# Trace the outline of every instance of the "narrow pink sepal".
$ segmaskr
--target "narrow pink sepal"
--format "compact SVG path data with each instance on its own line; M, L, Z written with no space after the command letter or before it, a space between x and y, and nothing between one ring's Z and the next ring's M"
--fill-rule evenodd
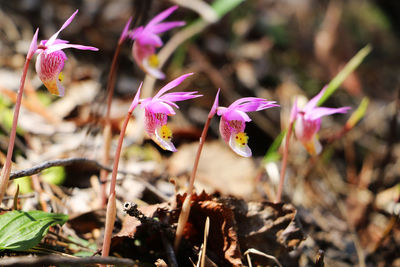
M163 94L168 91L177 86L181 83L189 76L193 75L195 73L187 73L189 74L185 74L177 78L170 82L159 90L159 92L152 98L158 98Z
M346 112L352 108L350 107L331 108L321 107L316 107L308 114L307 112L305 115L306 119L315 120L324 116L326 116L339 113L348 113Z
M27 58L30 59L31 59L34 54L37 50L37 40L39 28L37 28L35 33L33 37L28 51Z
M208 115L208 118L211 119L215 114L217 110L219 103L219 98L220 88L219 88L216 95L213 105Z
M319 100L321 99L325 92L328 86L324 86L322 90L315 96L304 106L303 111L307 113L316 107Z
M138 89L136 94L133 100L129 109L129 112L133 112L133 111L139 103L141 88L143 84L143 82L141 82Z
M45 50L47 54L49 54L56 51L68 48L73 48L81 50L85 50L98 51L99 49L95 47L82 45L75 44L61 43L60 44L56 44L51 46Z
M176 27L184 26L186 23L183 21L171 21L173 22L168 22L162 23L155 25L151 28L151 30L154 34L158 34L169 30Z
M173 6L160 13L156 16L148 23L146 27L154 25L163 20L172 14L178 7L176 4L175 6Z
M77 9L65 22L59 30L54 34L53 34L47 42L46 45L48 46L52 45L57 38L60 32L64 29L71 23L75 16L78 12L79 10Z
M128 36L129 34L128 35L130 25L132 20L132 17L130 17L125 25L125 26L121 34L119 41L120 44L123 43Z
M169 93L162 95L159 99L165 102L172 102L182 101L190 99L195 98L202 96L203 95L194 95L199 92L195 91L191 91L193 92L177 92Z

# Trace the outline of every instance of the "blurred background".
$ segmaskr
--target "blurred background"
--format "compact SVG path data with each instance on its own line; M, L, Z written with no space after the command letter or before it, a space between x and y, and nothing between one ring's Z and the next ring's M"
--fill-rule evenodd
M365 96L370 100L365 116L351 131L336 139L350 115L337 115L323 119L320 136L325 149L320 157L310 158L295 138L291 140L287 181L283 201L293 203L297 208L303 227L310 237L303 243L304 259L299 255L298 265L307 266L311 254L319 248L325 249L328 266L400 266L400 230L398 225L400 168L399 123L400 58L399 47L400 21L400 2L385 0L322 1L318 0L248 0L179 46L169 59L163 70L167 75L166 81L157 81L155 89L184 73L195 72L193 76L179 87L183 90L198 90L204 97L183 103L179 112L171 121L178 152L172 155L161 150L147 140L141 146L141 140L135 132L137 120L133 120L127 134L123 168L147 173L149 180L168 195L174 194L174 188L167 180L173 176L177 186L183 189L191 169L198 139L217 90L221 88L220 105L227 106L240 97L255 96L277 101L282 107L250 114L252 121L246 127L254 157L248 160L234 155L219 138L217 117L213 120L199 169L197 189L259 201L274 199L280 165L279 158L268 161L263 159L275 138L286 128L294 98L311 98L323 88L361 48L370 43L373 50L324 105L330 107L351 106L353 112ZM19 142L14 160L22 167L46 160L70 156L78 156L100 159L102 119L105 111L105 88L113 54L120 34L128 18L132 15L135 26L143 25L156 14L172 5L174 1L119 0L115 1L79 0L75 1L3 0L0 4L0 145L2 161L5 154L13 104L26 54L35 29L40 27L39 40L48 39L77 8L79 13L71 24L60 34L61 38L74 43L99 47L99 52L66 49L68 60L64 68L66 95L63 99L50 96L36 75L32 63L28 75L24 109L20 117ZM122 47L112 112L113 131L118 136L120 124L139 84L146 76L132 61L130 41ZM91 169L86 171L67 169L66 187L88 188ZM166 20L185 20L189 25L200 17L196 11L181 7ZM180 30L176 29L161 35L165 43Z

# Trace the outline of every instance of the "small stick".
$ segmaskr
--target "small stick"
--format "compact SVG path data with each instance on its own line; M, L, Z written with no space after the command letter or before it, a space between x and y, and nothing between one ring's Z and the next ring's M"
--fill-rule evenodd
M283 267L276 257L273 256L259 251L253 248L249 248L244 254L244 255L248 255L251 253L254 254L265 257L266 258L273 260L279 267ZM249 256L247 258L249 261L249 266L251 266L251 261Z
M69 257L54 255L47 255L49 256L38 257L26 256L12 257L4 258L0 259L0 265L3 266L25 267L30 266L47 266L76 265L80 266L88 264L105 264L123 266L134 266L135 262L133 260L125 258L107 257Z
M207 216L204 229L203 245L201 251L201 256L198 262L198 263L197 267L204 267L205 265L205 259L207 247L207 241L209 232L210 224L210 220L208 216Z

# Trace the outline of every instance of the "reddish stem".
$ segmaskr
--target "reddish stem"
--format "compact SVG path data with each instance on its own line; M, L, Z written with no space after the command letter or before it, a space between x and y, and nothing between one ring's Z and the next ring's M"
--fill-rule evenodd
M102 256L104 257L108 256L110 248L111 239L112 231L114 227L115 217L116 212L115 197L115 190L116 180L119 162L124 137L128 123L134 109L129 110L126 116L121 129L117 147L115 155L113 168L111 180L110 189L107 208L106 218L106 222L104 238L102 252Z
M284 183L286 170L287 164L288 153L289 147L289 143L292 132L293 124L295 122L291 121L289 125L287 134L286 135L284 150L283 155L282 163L282 167L280 175L280 180L275 203L280 203L283 190Z
M19 114L20 109L22 100L24 86L27 73L29 65L31 58L31 56L27 56L24 66L22 76L20 82L20 87L18 93L14 111L14 115L13 120L10 136L6 159L6 161L2 170L1 176L0 187L0 204L3 198L9 181L9 177L11 170L12 156L15 142L17 126Z
M104 144L102 164L106 167L109 163L109 157L111 142L112 133L111 128L110 112L111 108L113 93L114 95L115 81L116 74L118 67L117 63L122 43L121 40L118 44L114 54L108 79L107 84L107 109L105 119L105 125L103 131L103 138ZM106 192L106 181L108 172L105 170L101 170L100 175L100 180L102 184L101 187L101 207L105 207L107 197Z
M208 117L203 129L200 139L198 148L195 159L193 168L188 187L186 193L186 197L183 203L181 212L179 218L175 237L174 246L175 251L177 251L181 240L183 235L183 231L189 217L191 207L190 202L192 194L194 187L194 183L199 162L202 150L207 134L210 122L214 114L210 114Z

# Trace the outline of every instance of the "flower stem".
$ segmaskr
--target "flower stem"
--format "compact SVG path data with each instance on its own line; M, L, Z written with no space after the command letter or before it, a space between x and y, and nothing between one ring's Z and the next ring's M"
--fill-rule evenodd
M195 159L193 168L188 187L186 193L186 197L182 205L182 209L179 218L175 237L174 246L175 251L177 251L181 240L183 235L183 231L189 217L191 207L190 202L192 194L194 187L194 183L200 157L202 150L207 134L210 122L214 114L209 115L205 124L201 135L197 152Z
M283 155L282 163L282 167L280 175L280 180L276 198L276 201L274 202L278 203L281 202L281 198L283 190L285 176L287 164L288 153L289 147L289 143L292 132L294 122L292 120L289 124L289 125L285 141L285 145Z
M24 86L27 73L29 65L31 58L31 56L27 56L24 66L22 76L20 82L20 87L18 93L14 111L14 116L10 135L8 148L7 152L6 161L3 168L1 173L0 190L0 203L1 203L5 193L8 183L11 170L12 156L15 142L17 126L19 114L20 109L22 100Z
M105 231L102 250L102 257L107 257L110 251L111 237L114 226L116 211L116 201L115 190L116 180L119 162L124 137L128 123L134 109L129 110L126 116L121 129L117 147L115 155L113 168L110 187L106 216L106 222Z
M107 107L105 119L105 125L103 131L103 143L104 141L102 164L106 167L109 163L109 155L110 151L112 134L111 127L110 113L113 94L114 94L115 83L115 79L118 66L117 63L122 43L123 42L118 42L113 58L110 71L108 78L107 85ZM102 184L101 187L101 207L105 207L107 197L106 192L106 181L108 172L105 170L101 170L100 175L100 180Z

